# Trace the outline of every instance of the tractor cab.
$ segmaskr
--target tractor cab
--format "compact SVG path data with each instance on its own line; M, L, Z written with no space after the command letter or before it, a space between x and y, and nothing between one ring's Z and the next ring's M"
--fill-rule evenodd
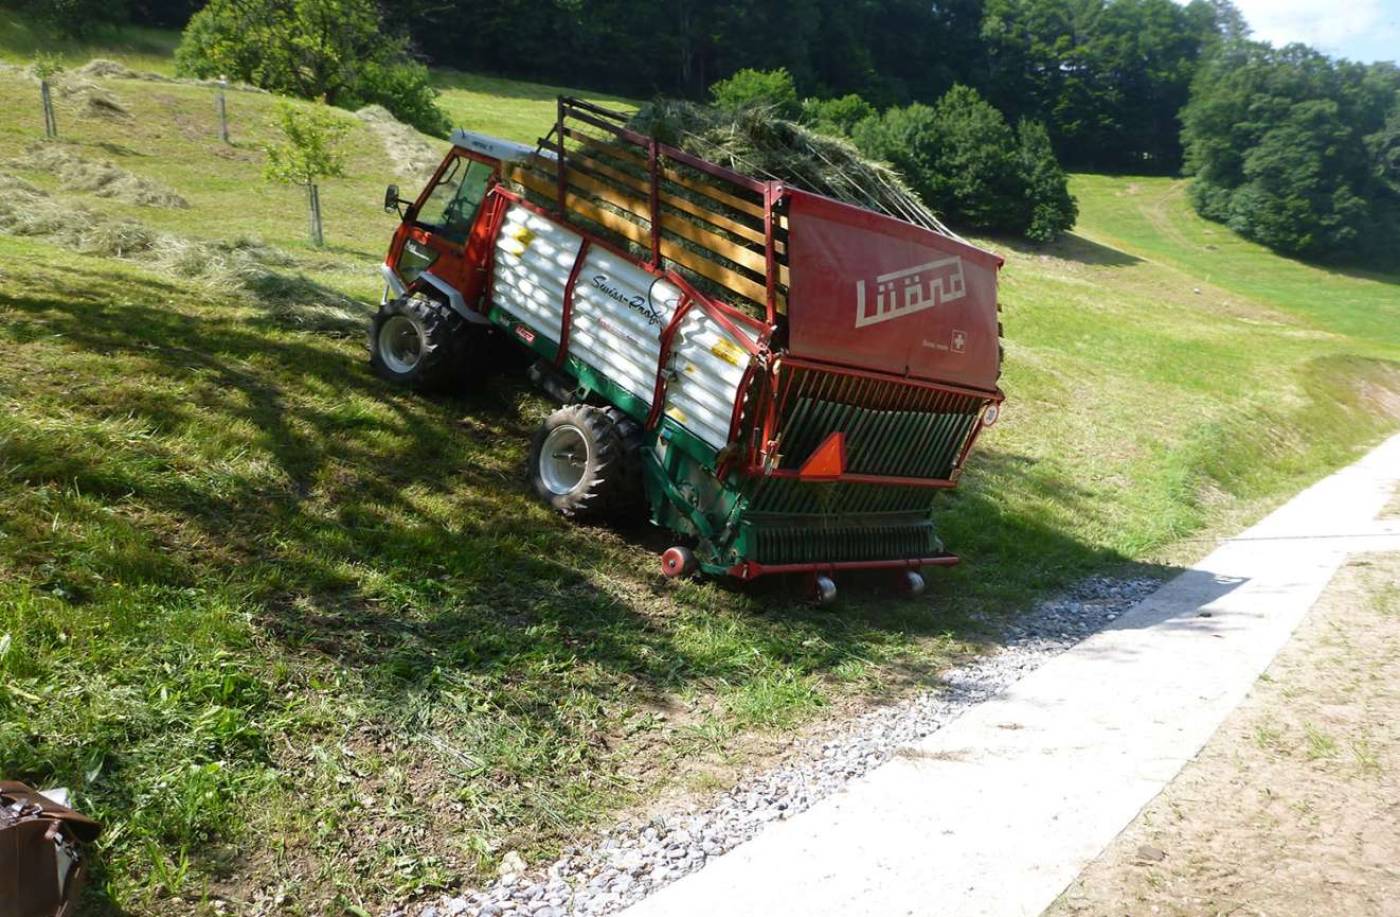
M420 279L465 306L480 296L485 282L484 267L489 259L490 241L486 236L486 221L481 219L489 188L501 178L502 164L520 162L536 154L533 147L460 129L452 134L453 147L415 200L400 199L398 185L389 185L385 194L385 211L399 210L403 221L395 233L381 271L386 281L385 298L401 295Z

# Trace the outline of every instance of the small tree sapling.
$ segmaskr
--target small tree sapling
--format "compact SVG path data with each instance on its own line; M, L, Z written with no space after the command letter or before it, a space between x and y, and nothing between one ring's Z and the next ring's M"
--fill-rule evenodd
M339 148L339 141L349 128L348 122L335 115L323 102L308 108L284 102L279 105L278 124L284 139L281 143L266 145L265 150L268 158L263 175L269 181L305 186L307 192L309 215L309 235L311 243L318 248L325 245L319 200L318 179L344 177L344 155Z
M35 57L32 69L40 84L40 94L44 120L46 140L56 138L58 134L56 119L49 80L64 69L59 58L53 55L40 54Z

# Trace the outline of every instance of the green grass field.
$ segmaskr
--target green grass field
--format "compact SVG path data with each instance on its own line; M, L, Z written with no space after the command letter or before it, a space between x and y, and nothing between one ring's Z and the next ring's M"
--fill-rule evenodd
M986 646L983 618L1007 615L1086 574L1132 568L1160 571L1204 553L1211 537L1251 518L1400 426L1400 277L1347 275L1280 259L1193 216L1179 180L1079 176L1080 232L1044 250L986 242L1003 253L1008 405L940 514L944 537L965 565L933 574L919 601L891 600L876 579L846 579L837 609L809 609L776 583L748 590L717 582L664 582L656 571L663 533L572 528L532 500L521 470L529 432L550 407L516 379L500 379L462 399L425 399L390 390L367 372L362 335L320 315L327 295L361 318L378 294L375 268L394 223L378 206L393 169L377 135L356 121L347 137L350 175L323 188L328 249L306 246L302 196L259 177L276 100L257 93L229 93L234 145L218 142L210 90L173 83L103 80L126 114L91 114L82 93L59 97L60 148L81 161L105 160L179 192L188 209L150 208L76 191L28 157L43 130L34 82L0 72L0 172L35 186L71 227L97 230L126 219L162 235L154 248L122 256L95 241L87 254L46 235L0 235L0 737L0 775L73 787L81 804L108 824L91 896L94 912L159 913L281 907L304 915L369 910L482 878L508 850L543 858L594 826L664 795L710 790L764 754L765 742L852 707L931 684L948 661ZM449 110L466 126L533 141L553 120L552 89L455 74L440 76ZM198 265L172 270L163 247L254 236L283 254L267 256L277 283L239 289L211 282Z

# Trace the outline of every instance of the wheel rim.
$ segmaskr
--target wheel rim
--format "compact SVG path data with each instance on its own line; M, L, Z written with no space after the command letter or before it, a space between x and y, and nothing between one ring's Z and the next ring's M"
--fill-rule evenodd
M587 439L579 428L571 425L562 425L550 431L542 446L539 462L540 476L547 489L555 495L564 495L576 490L584 480L589 456L589 447Z
M394 315L385 321L380 330L378 341L378 347L381 360L395 373L404 374L411 373L420 361L423 349L422 335L414 322L402 315Z

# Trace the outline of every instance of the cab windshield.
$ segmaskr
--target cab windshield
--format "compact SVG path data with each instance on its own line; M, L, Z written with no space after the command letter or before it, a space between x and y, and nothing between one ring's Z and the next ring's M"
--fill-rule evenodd
M416 221L418 225L458 243L465 242L493 171L490 166L458 155L442 175L420 207Z

